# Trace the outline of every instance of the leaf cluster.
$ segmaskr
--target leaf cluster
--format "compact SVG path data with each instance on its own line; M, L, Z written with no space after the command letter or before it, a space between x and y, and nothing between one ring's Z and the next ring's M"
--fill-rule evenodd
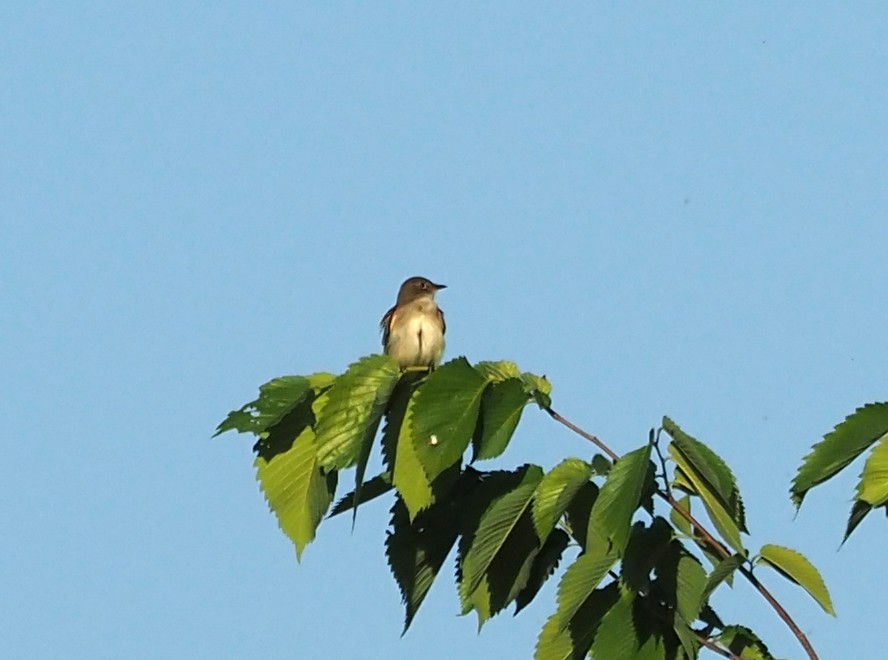
M601 455L565 459L550 470L529 463L512 470L481 470L480 463L505 453L528 403L551 413L551 386L545 378L521 371L512 362L471 363L459 357L430 372L401 372L389 357L374 354L358 361L339 377L323 374L278 378L262 386L258 399L229 414L216 431L234 430L255 435L257 478L272 511L300 557L325 516L357 511L362 503L389 493L393 496L385 552L405 606L405 632L455 547L456 586L462 614L476 613L479 626L512 605L516 614L533 601L549 578L562 567L556 591L556 606L539 635L536 658L695 658L704 646L726 657L771 658L766 646L750 629L725 624L709 603L712 594L740 573L749 578L757 566L768 567L804 588L827 612L833 612L829 595L816 569L800 553L768 543L753 557L743 543L748 528L738 485L729 468L714 452L666 417L643 445L613 461ZM384 462L384 472L365 479L368 459L378 436ZM354 487L331 508L341 472L354 468ZM669 476L660 446L661 431L671 438L666 450L675 470ZM710 533L690 509L696 499L715 531ZM660 501L671 508L668 518L656 511Z

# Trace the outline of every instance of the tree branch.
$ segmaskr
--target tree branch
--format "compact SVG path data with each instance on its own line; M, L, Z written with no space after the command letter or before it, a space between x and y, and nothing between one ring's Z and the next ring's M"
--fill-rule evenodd
M754 575L749 566L744 564L737 567L740 572L771 606L792 632L806 652L810 660L818 660L818 656L807 637L795 622L789 614L770 592ZM658 488L657 495L666 502L694 528L706 542L710 544L722 557L726 559L732 556L731 551L711 534L690 512L685 510L669 492L665 492ZM593 444L603 451L615 462L621 457L598 438L572 423L548 406L546 410L551 417Z

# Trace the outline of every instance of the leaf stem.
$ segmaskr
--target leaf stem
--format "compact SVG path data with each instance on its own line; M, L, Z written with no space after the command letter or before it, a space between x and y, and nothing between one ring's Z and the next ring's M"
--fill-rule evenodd
M754 575L747 565L741 565L737 568L741 573L769 604L792 632L806 652L810 660L818 660L818 656L807 637L784 608L770 592ZM697 530L701 537L726 559L733 556L727 547L716 539L689 511L685 510L671 494L658 489L656 494ZM587 440L591 442L604 452L615 462L621 457L597 437L585 431L562 416L550 407L546 407L546 411L554 419Z

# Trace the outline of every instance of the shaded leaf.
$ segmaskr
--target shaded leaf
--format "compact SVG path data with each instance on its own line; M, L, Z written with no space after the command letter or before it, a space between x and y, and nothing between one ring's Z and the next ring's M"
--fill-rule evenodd
M592 591L572 609L572 613L566 618L559 609L548 619L539 636L534 656L535 660L581 660L586 657L603 617L618 600L620 596L620 589L615 581L602 588Z
M634 592L622 588L619 598L603 616L591 646L591 658L603 660L634 660L640 645L633 621L633 610Z
M802 555L795 550L771 544L765 544L760 550L758 563L764 563L773 567L790 580L803 587L828 614L835 616L829 593L823 580L816 568Z
M632 516L638 507L646 479L649 475L651 445L647 444L642 447L624 455L614 465L601 489L590 516L587 534L587 541L590 546L594 545L593 538L612 543L616 552L621 553L629 537Z
M558 566L564 551L568 546L570 539L567 533L560 529L555 529L546 539L533 561L527 583L517 595L515 601L516 605L515 615L530 603Z
M392 392L400 376L400 369L395 361L384 355L370 355L351 365L346 372L337 379L327 393L328 403L318 418L316 430L319 462L327 470L346 468L355 464L366 442L371 441Z
M545 475L540 483L533 501L533 522L539 537L543 539L547 536L564 513L576 494L584 484L588 483L592 475L592 471L589 464L579 459L569 457L556 466Z
M861 500L856 500L852 508L846 528L842 543L846 542L850 535L854 530L872 509L873 507L867 503Z
M492 501L481 517L471 539L471 543L461 556L459 591L464 606L469 603L479 612L479 627L488 618L502 609L517 596L527 583L532 563L539 549L541 543L534 531L530 518L530 504L537 486L543 475L542 469L537 466L527 466L521 470L520 481L513 489Z
M479 418L472 439L474 450L473 461L493 458L502 454L505 450L519 422L523 410L528 401L528 397L521 380L514 378L493 383L485 389L482 397Z
M673 532L669 524L662 517L656 516L649 526L640 521L633 524L628 542L622 556L620 577L624 584L637 592L646 592L649 588L651 573L672 540Z
M587 533L591 511L599 493L599 488L594 482L589 481L581 486L568 505L566 511L566 520L570 534L577 542L585 550L587 543Z
M731 652L744 660L774 660L768 648L754 632L748 628L737 625L729 625L724 628L716 638L717 641Z
M314 539L316 529L331 503L336 484L336 473L324 474L318 463L314 433L310 427L306 427L293 443L291 448L268 461L260 455L256 459L257 478L270 508L276 516L281 529L292 541L296 548L297 558L301 558L302 551L309 542Z
M594 473L600 476L606 477L612 467L613 463L608 458L601 454L597 453L592 457L591 466Z
M359 496L359 500L358 504L363 504L391 491L393 488L390 472L386 472L380 474L365 482ZM356 491L352 491L341 498L333 507L330 512L328 517L333 517L350 510L355 507L355 501Z
M412 440L415 454L430 482L448 468L460 460L472 437L478 417L482 396L488 385L488 380L471 366L465 358L457 358L436 369L416 391L409 407L413 410Z
M733 574L746 560L744 556L739 554L735 554L719 562L709 575L706 582L703 592L703 602L707 602L714 591L722 582L726 581L730 584Z
M805 496L811 488L829 479L842 469L880 438L888 433L888 402L868 404L859 408L816 444L812 447L812 451L804 458L791 486L791 498L796 507L800 507Z
M390 568L398 584L406 610L404 632L408 629L431 586L457 539L461 524L461 514L466 496L478 482L474 473L467 473L454 490L451 498L436 504L421 513L411 521L407 508L401 498L397 499L392 509L391 527L386 540L386 553Z
M677 529L687 536L692 536L692 530L691 523L674 508L670 508L670 519L675 528ZM678 506L685 511L689 513L691 512L691 504L690 497L686 495L677 500Z

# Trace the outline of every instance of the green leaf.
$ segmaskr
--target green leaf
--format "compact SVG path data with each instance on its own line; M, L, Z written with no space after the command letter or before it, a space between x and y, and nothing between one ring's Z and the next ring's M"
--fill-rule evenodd
M668 450L677 467L677 479L687 480L692 486L691 490L700 497L709 516L719 533L726 542L738 552L745 553L740 536L740 531L736 519L736 510L732 513L730 504L724 501L720 495L714 490L713 486L694 466L676 443L672 442L668 445Z
M528 400L522 381L514 378L492 383L482 395L479 419L473 437L474 456L473 461L493 458L502 454L505 450L519 422L523 410Z
M767 544L760 549L758 563L764 563L773 567L790 580L803 587L828 614L835 616L835 614L827 588L816 568L802 555L794 550L780 546Z
M888 502L888 436L885 436L876 446L866 461L857 490L857 499L864 501L874 508Z
M601 454L597 453L592 458L591 464L594 474L605 477L608 475L613 464L611 460Z
M747 533L744 508L735 477L725 462L707 446L684 432L669 417L663 417L663 427L674 441L670 444L670 452L674 450L681 453L684 458L684 463L693 467L693 471L707 483L707 488L717 496L740 530Z
M642 447L624 455L612 467L591 512L587 534L587 542L592 547L595 543L592 539L611 542L616 552L621 553L627 543L630 531L632 516L638 507L648 473L651 447L648 443Z
M395 361L384 355L370 355L351 365L347 371L336 380L328 392L329 400L319 417L316 429L319 462L327 470L342 469L355 464L365 443L371 441L390 396L400 376L400 369Z
M543 376L541 377L529 372L526 372L521 375L526 387L526 391L530 394L541 409L548 409L551 405L551 396L552 387L550 382Z
M845 534L842 543L846 542L850 535L854 530L872 509L873 507L867 503L861 500L856 500L852 508L847 525Z
M717 637L717 641L735 655L743 660L774 660L767 647L757 635L751 629L737 625L731 625L725 627Z
M415 397L411 398L398 430L398 435L393 473L393 483L404 502L411 519L415 518L419 511L430 506L434 500L434 495L431 482L422 467L417 456L412 438L413 434L412 428L415 405Z
M488 618L502 609L517 596L527 583L532 563L542 543L534 532L530 517L530 505L536 488L543 476L542 469L537 466L524 466L520 480L515 488L493 501L484 513L472 535L471 544L465 552L461 553L459 590L464 606L469 603L479 612L479 627ZM483 585L482 594L475 594Z
M533 561L527 583L517 595L515 601L516 605L515 615L530 603L558 566L562 556L569 543L570 539L567 533L560 529L555 529L547 538Z
M289 449L267 461L261 454L255 461L257 476L270 508L276 515L280 529L294 542L299 560L306 545L314 539L316 529L331 503L336 483L336 473L324 474L318 463L314 432L310 427L305 427Z
M692 623L698 616L703 604L703 595L707 580L706 572L696 557L686 552L681 552L677 568L677 576L676 605L679 613L685 622Z
M214 437L230 430L235 430L241 433L247 432L258 435L277 422L310 392L328 387L335 378L332 374L325 373L317 373L310 376L287 376L276 378L259 387L259 398L246 404L238 410L232 412L218 425Z
M587 545L587 533L591 511L599 493L599 487L593 482L589 481L582 485L570 502L566 510L566 521L570 534L584 550Z
M672 523L679 531L688 536L692 536L693 534L691 525L688 520L675 510L675 508L670 508L670 519ZM691 504L690 497L686 495L677 500L678 506L685 511L689 513L691 512Z
M517 366L514 362L506 361L483 361L475 364L474 368L488 380L492 382L498 382L521 377L521 373Z
M542 479L533 502L533 521L538 535L541 539L547 536L564 513L576 494L584 484L589 482L592 472L590 465L582 460L574 458L568 458L548 472Z
M580 607L598 586L618 559L617 554L602 544L590 547L587 552L579 556L566 570L558 586L556 615L560 629L567 628L572 618Z
M415 453L430 482L460 460L472 437L477 420L482 396L488 384L488 380L471 366L465 358L457 358L437 368L417 390L411 405L413 412L412 440Z
M880 438L888 433L888 402L868 404L859 408L838 425L818 443L813 446L811 451L804 459L792 483L791 490L791 498L796 507L800 507L805 496L810 489L835 475Z
M664 518L658 516L653 519L649 527L639 520L632 525L630 536L622 557L621 566L621 580L628 587L639 593L649 591L651 572L672 540L673 530Z
M469 475L451 499L437 503L411 520L405 504L401 499L397 499L392 509L391 530L387 533L386 552L390 567L399 587L406 610L404 632L408 629L458 537L460 526L460 515L465 491L471 490L474 484L474 475Z
M363 483L363 487L358 495L358 504L363 504L391 491L393 488L391 474L388 472L384 472ZM355 508L356 491L352 491L340 499L333 507L330 512L328 517L333 517Z
M596 633L591 648L591 657L596 659L609 660L635 660L640 644L633 621L633 603L635 599L633 592L624 588L621 591L619 599L604 615Z
M555 613L550 616L543 628L539 637L535 653L535 660L582 660L588 652L603 618L619 599L621 593L618 584L614 581L600 589L593 589L583 598L576 603L571 600L580 594L571 594L570 601L565 600L565 604L569 605L570 613L562 609L561 587L568 578L568 573L585 555L581 555L579 559L570 567L563 577L559 586L559 606ZM570 589L571 593L581 573L592 567L590 563L576 572L570 579Z
M746 559L743 555L735 554L719 562L709 575L703 591L702 599L704 603L708 601L711 595L720 584L726 581L730 582L734 572L745 563Z

